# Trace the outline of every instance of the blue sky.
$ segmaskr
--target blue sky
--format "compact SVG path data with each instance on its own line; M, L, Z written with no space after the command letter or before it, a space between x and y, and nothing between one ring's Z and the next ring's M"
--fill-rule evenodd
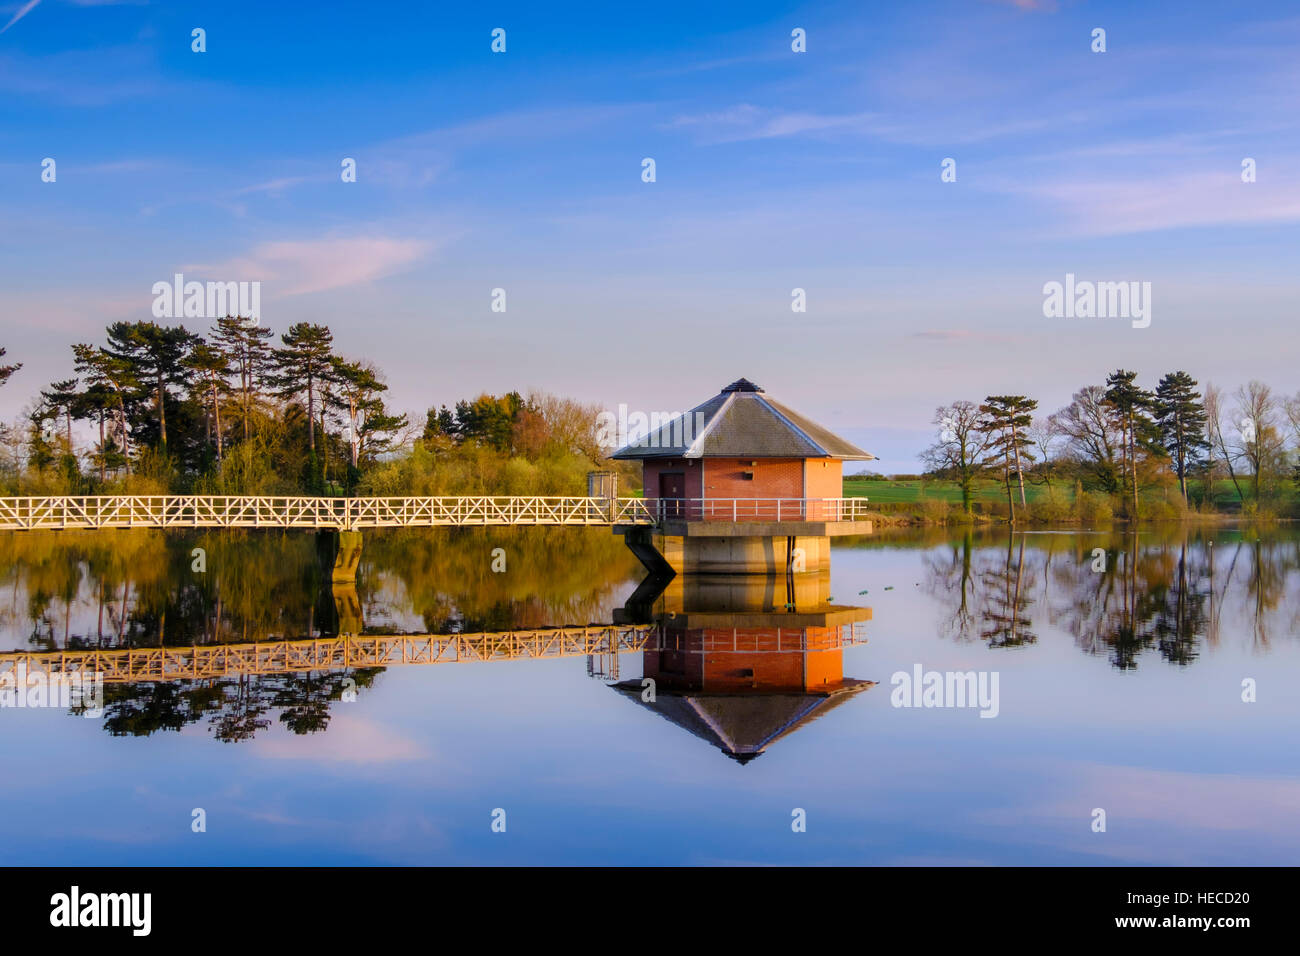
M0 8L0 344L26 366L0 394L0 415L13 417L44 383L69 374L71 341L97 341L109 321L150 318L151 286L181 270L192 280L262 280L263 322L278 330L303 320L329 323L344 354L372 359L387 372L395 406L414 411L483 391L535 388L644 411L685 409L742 374L877 454L883 471L912 470L937 404L1021 391L1050 411L1118 365L1137 369L1148 385L1174 367L1229 388L1255 377L1293 393L1300 169L1300 6L1294 4L1030 2L580 5L492 4L391 7L161 4L43 0ZM1136 330L1124 319L1044 319L1042 285L1071 273L1091 280L1152 282L1152 325ZM192 28L207 30L207 53L190 52ZM357 160L357 183L340 182L342 158ZM492 288L506 289L508 312L490 312ZM957 160L957 182L940 182L940 161ZM808 312L791 312L792 288L806 289ZM41 182L42 158L57 160L57 182ZM1242 158L1256 159L1258 181L1241 182ZM507 30L506 53L489 50L494 27ZM793 28L807 31L807 53L790 51ZM641 182L642 158L655 158L657 181ZM1090 51L1095 27L1106 29L1107 52Z

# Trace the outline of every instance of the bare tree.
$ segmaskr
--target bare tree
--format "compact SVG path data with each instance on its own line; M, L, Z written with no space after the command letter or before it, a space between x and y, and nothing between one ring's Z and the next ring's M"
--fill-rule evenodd
M1281 403L1283 411L1290 429L1292 441L1295 447L1300 448L1300 392L1296 396L1284 398Z
M984 468L984 459L991 440L991 434L979 428L981 416L979 406L970 401L960 400L937 409L932 423L939 426L938 440L920 454L928 470L950 475L957 481L962 494L963 509L967 515L971 513L973 483Z
M586 404L544 392L531 392L528 397L528 406L537 409L548 427L551 438L566 450L583 455L593 462L599 462L604 456L598 440L598 426L600 407L595 404Z
M1113 492L1119 489L1118 466L1116 460L1117 451L1122 447L1123 431L1116 411L1106 400L1104 386L1087 386L1074 394L1071 404L1051 416L1052 426L1065 442L1064 454L1079 464L1091 470L1107 491Z
M1269 387L1261 382L1253 380L1246 385L1239 387L1235 395L1235 414L1238 420L1237 436L1234 443L1240 460L1244 461L1252 474L1254 499L1258 502L1260 497L1261 481L1266 475L1275 475L1282 465L1284 443L1278 420L1278 404Z
M1044 480L1049 489L1052 485L1052 472L1057 460L1056 448L1063 436L1056 424L1053 416L1040 416L1035 418L1026 432L1029 445L1037 451L1041 461Z
M1211 383L1207 383L1204 395L1204 404L1207 420L1207 436L1210 446L1210 482L1212 491L1214 471L1214 456L1216 449L1221 457L1240 500L1244 501L1244 496L1241 490L1233 463L1233 454L1230 450L1224 436L1222 419L1225 412L1223 402L1222 391Z

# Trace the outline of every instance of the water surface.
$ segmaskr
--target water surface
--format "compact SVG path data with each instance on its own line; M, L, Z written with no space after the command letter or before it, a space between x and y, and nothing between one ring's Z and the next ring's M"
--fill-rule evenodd
M0 856L8 864L196 863L1293 863L1300 848L1300 533L1217 528L1113 533L895 532L836 544L830 578L801 579L791 593L797 615L848 604L872 609L856 640L827 643L828 634L787 609L785 583L722 592L680 582L649 608L672 651L251 674L204 681L144 681L106 685L104 715L83 717L63 708L0 708L6 784L0 789ZM602 530L368 534L356 590L331 588L311 536L164 534L159 532L14 534L0 537L0 650L50 653L62 650L178 647L374 634L536 631L538 628L639 619L624 607L643 574L617 538ZM985 672L999 676L997 717L970 707L896 707L892 675L922 671ZM636 691L647 668L660 684L657 703L643 702ZM193 810L206 812L206 832L192 832ZM1093 832L1094 809L1105 809L1106 832ZM505 833L492 832L494 810L505 810ZM796 808L806 815L806 832L790 827ZM1254 681L1256 701L1243 702L1243 681ZM203 548L206 570L194 571L194 548Z

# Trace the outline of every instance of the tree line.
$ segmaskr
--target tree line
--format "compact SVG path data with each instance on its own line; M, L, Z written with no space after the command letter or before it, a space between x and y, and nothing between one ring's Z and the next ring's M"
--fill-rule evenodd
M387 452L407 422L406 416L389 414L382 397L387 387L374 366L336 354L331 331L324 325L297 323L272 342L274 333L249 316L225 316L205 335L148 321L109 324L103 344L79 343L72 345L71 376L44 387L27 420L27 465L39 474L55 469L69 485L106 484L110 479L139 470L169 486L190 486L204 478L214 485L237 484L258 468L249 455L269 455L306 490L320 492L333 485L354 486L364 464ZM82 454L76 444L73 425L89 421L97 438Z
M1067 483L1111 496L1126 519L1137 520L1143 513L1143 491L1176 486L1183 508L1213 509L1215 482L1230 481L1238 503L1254 511L1278 495L1286 477L1300 483L1300 466L1295 457L1300 445L1300 397L1279 397L1265 384L1253 380L1230 396L1209 383L1202 389L1185 370L1166 373L1151 390L1139 385L1136 372L1118 368L1101 383L1078 389L1067 406L1047 416L1037 415L1038 401L1022 395L989 395L981 402L962 400L937 408L933 422L938 428L938 438L921 456L930 474L955 481L961 491L963 511L971 513L975 483L992 478L1004 486L1011 521L1027 509L1026 482ZM1193 501L1188 481L1199 483L1199 500Z
M393 467L396 460L420 450L418 465L426 474L459 459L465 472L480 475L478 491L490 491L496 465L515 458L556 464L538 480L565 493L581 493L582 474L602 457L595 435L596 409L551 395L485 395L428 411L423 431L386 407L384 374L372 364L337 354L329 327L303 321L278 336L251 317L225 316L205 334L147 321L109 324L103 342L72 345L71 375L43 388L18 429L7 429L3 446L20 448L7 462L7 485L52 493L87 493L102 489L244 494L302 492L312 494L357 493L378 484L389 490L412 471ZM0 364L0 386L22 367Z

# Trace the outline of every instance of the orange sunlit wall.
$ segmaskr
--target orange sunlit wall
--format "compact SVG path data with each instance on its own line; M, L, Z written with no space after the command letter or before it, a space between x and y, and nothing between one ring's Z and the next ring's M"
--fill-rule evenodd
M721 693L751 691L785 692L814 692L842 681L842 654L836 628L702 628L673 632L660 640L667 646L644 652L643 674L669 689Z

